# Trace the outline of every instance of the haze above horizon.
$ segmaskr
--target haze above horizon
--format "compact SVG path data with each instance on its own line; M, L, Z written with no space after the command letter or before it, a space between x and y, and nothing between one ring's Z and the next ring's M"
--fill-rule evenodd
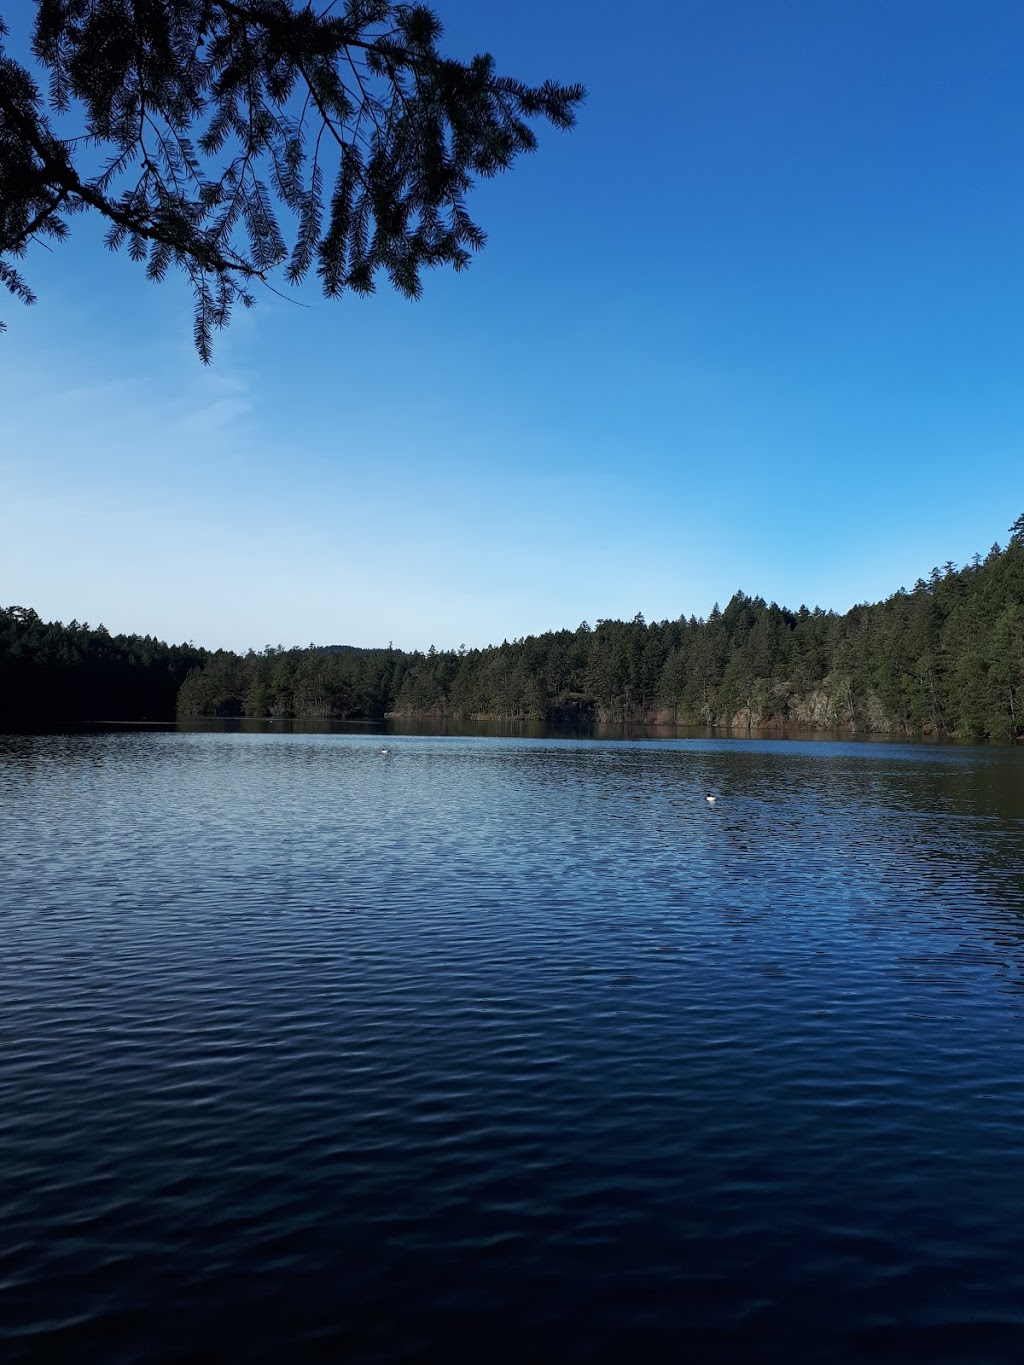
M583 81L590 94L571 135L541 127L538 153L475 192L472 205L490 240L466 274L429 274L418 305L389 294L329 304L308 288L299 307L267 293L217 338L213 368L204 371L192 349L190 301L181 282L150 286L139 267L102 249L100 224L74 218L70 244L36 252L24 263L39 304L2 303L0 471L8 514L0 544L0 603L31 606L47 619L102 621L110 629L242 650L274 643L470 647L606 618L703 616L739 589L786 605L837 609L885 597L940 564L986 552L1024 509L1020 480L1024 290L1024 11L1010 3L886 5L879 0L654 4L631 26L618 5L435 1L454 55L491 50L501 70L529 80ZM24 57L30 5L6 6L11 55Z

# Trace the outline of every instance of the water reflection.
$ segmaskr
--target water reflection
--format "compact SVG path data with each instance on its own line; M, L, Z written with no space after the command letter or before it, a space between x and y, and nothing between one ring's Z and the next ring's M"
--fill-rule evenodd
M694 738L601 741L395 734L383 759L378 735L240 724L0 739L0 1310L0 1355L156 1356L329 1354L371 1359L788 1358L880 1359L1017 1358L1024 1285L1016 1218L1024 1140L1021 911L1024 906L1024 753L1010 749Z

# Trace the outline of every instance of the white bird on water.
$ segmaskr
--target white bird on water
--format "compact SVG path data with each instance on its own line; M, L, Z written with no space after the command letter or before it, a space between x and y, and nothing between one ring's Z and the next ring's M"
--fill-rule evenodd
M709 792L706 795L705 800L708 805L714 805L717 799L716 796Z
M386 745L380 748L379 752L381 756L386 756L390 754L390 749Z

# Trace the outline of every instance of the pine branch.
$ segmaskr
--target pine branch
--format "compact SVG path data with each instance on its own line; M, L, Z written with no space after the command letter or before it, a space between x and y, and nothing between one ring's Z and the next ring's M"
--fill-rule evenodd
M0 53L0 170L8 160L21 176L13 208L0 201L0 250L20 255L39 234L61 237L67 228L59 214L91 209L108 221L107 246L127 248L153 281L165 278L171 263L188 273L196 296L196 348L208 360L211 330L227 321L232 302L253 302L244 285L282 265L291 285L304 279L314 258L324 294L371 293L379 270L407 297L419 297L421 268L445 263L462 270L487 239L464 205L475 176L491 177L537 145L530 118L571 128L583 88L546 82L537 88L497 74L489 55L463 64L440 55L441 22L426 6L383 0L331 0L318 10L293 0L39 0L33 52L48 72L51 104L59 113L81 108L87 132L77 138L59 139L50 131L31 77ZM101 174L86 179L76 167L81 145L111 149ZM324 213L324 171L335 179L329 210ZM133 163L142 162L135 185L123 185ZM291 215L284 229L277 218L280 205Z

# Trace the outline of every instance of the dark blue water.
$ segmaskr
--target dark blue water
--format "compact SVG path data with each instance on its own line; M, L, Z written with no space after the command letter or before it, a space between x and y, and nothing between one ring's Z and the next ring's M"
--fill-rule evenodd
M396 737L384 758L374 737L162 733L0 738L0 1358L27 1359L671 1360L1012 1361L1024 1358L1024 753L1012 750L738 742L602 743Z

